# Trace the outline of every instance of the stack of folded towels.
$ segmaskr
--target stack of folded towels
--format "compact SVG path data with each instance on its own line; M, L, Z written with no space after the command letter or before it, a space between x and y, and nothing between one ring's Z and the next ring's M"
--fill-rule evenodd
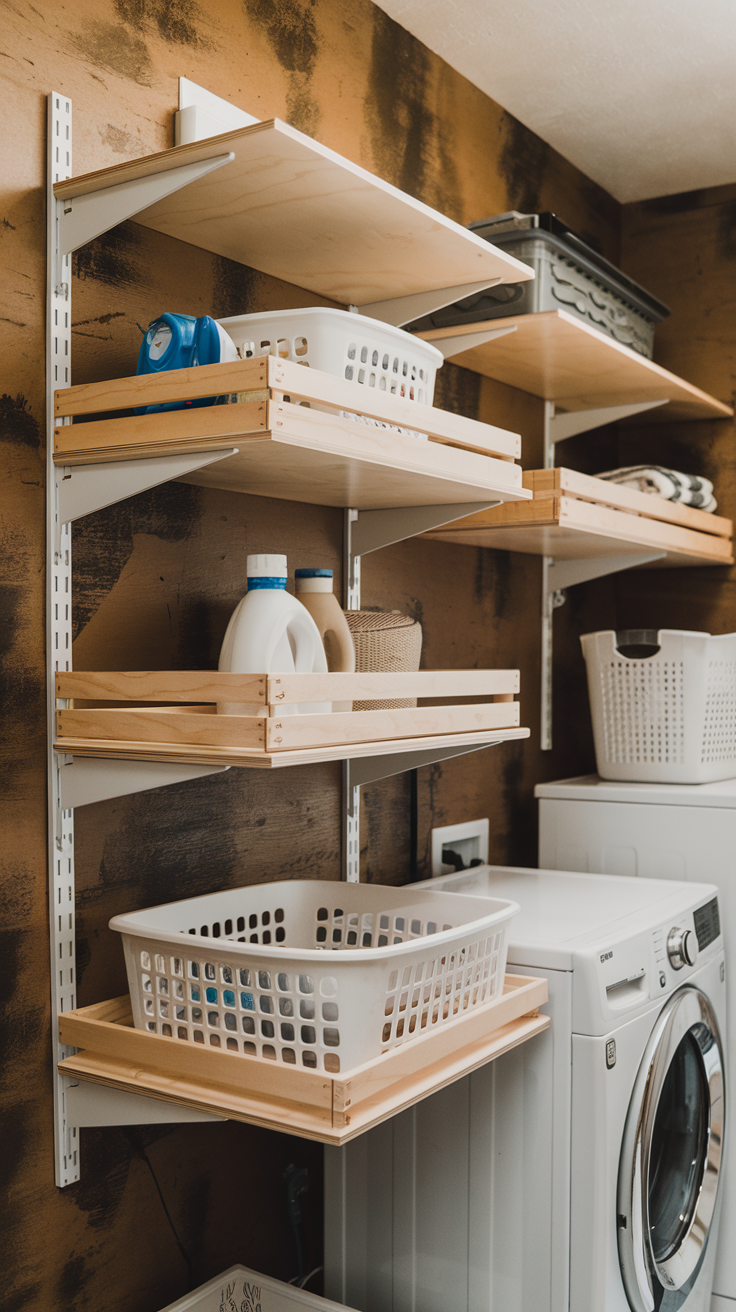
M598 474L597 477L675 502L697 508L710 513L716 512L717 503L713 495L713 484L707 479L689 475L663 467L641 465L612 470Z

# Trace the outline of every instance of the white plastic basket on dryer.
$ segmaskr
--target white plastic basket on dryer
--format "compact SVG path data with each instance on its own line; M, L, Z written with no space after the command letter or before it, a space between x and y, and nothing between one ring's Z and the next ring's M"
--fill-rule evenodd
M296 1287L266 1276L237 1264L177 1301L168 1305L162 1312L308 1312L345 1312L344 1305L335 1303Z
M586 663L598 774L605 779L645 782L702 784L736 776L736 634L713 636L705 633L664 629L616 632L609 630L580 637Z
M296 879L234 889L114 917L109 927L122 933L135 1027L153 1032L238 1053L341 1074L440 1025L446 1025L499 996L503 989L510 921L520 908L513 902L432 891Z

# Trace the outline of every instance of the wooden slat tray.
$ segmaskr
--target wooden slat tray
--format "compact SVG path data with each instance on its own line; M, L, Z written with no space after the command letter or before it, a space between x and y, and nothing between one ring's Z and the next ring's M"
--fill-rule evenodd
M351 1071L335 1075L286 1067L260 1058L238 1055L134 1029L128 996L62 1014L59 1018L61 1043L83 1049L59 1063L59 1071L71 1076L331 1144L341 1145L547 1029L551 1021L537 1011L548 999L547 981L540 978L506 975L503 997Z
M283 499L362 509L489 499L529 499L516 460L521 448L518 434L359 385L273 357L268 357L77 386L55 392L55 416L64 422L55 428L55 464L69 467L192 452L239 448L236 453L187 476L185 481ZM224 394L238 395L238 403L152 414L105 417L104 413ZM430 440L340 416L341 411L416 430Z
M252 267L340 303L358 305L486 278L517 282L533 277L530 268L436 211L279 120L270 120L55 184L55 197L73 203L75 198L232 151L234 160L136 215L136 222Z
M244 675L213 672L149 672L61 673L56 676L56 696L63 700L103 702L103 706L67 706L57 710L57 733L60 747L67 740L91 739L98 741L168 744L181 749L208 747L265 755L286 751L341 747L393 739L427 738L436 735L478 733L519 727L519 703L512 700L519 687L519 672L515 670L405 672L397 678L394 674ZM385 700L406 697L465 697L474 695L500 698L494 702L454 705L435 705L389 710L364 710L311 714L284 714L284 708L297 702ZM217 703L253 703L263 707L263 714L217 714ZM134 702L164 704L136 706Z
M631 554L661 550L667 554L655 566L670 567L733 563L732 521L563 468L554 470L524 471L525 486L533 492L534 501L512 506L501 506L472 515L425 535L432 538L454 542L552 556L560 560Z
M731 417L734 413L731 407L562 310L499 318L472 326L473 331L502 326L517 328L515 332L454 356L452 362L553 402L561 409L573 411L659 399L669 401L668 405L647 415L647 422ZM417 334L427 341L468 332L471 324L453 328L433 330Z

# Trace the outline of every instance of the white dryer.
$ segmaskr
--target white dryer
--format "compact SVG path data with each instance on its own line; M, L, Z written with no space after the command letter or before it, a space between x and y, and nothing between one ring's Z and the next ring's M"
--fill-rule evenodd
M519 973L543 973L550 982L551 1030L342 1149L326 1149L326 1296L368 1312L584 1312L707 1312L720 1199L720 1158L725 1116L724 1078L725 976L717 893L713 886L508 868L483 867L431 882L433 887L513 898L522 908L512 927L508 968Z

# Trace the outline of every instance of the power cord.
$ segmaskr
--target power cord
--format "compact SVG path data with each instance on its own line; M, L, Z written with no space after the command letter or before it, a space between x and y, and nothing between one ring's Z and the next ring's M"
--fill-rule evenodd
M187 1251L184 1247L179 1237L165 1200L156 1174L141 1139L137 1133L129 1127L124 1127L123 1132L135 1153L147 1166L155 1186L165 1215L180 1253L186 1265L189 1282L189 1292L195 1288L194 1280L193 1263Z

